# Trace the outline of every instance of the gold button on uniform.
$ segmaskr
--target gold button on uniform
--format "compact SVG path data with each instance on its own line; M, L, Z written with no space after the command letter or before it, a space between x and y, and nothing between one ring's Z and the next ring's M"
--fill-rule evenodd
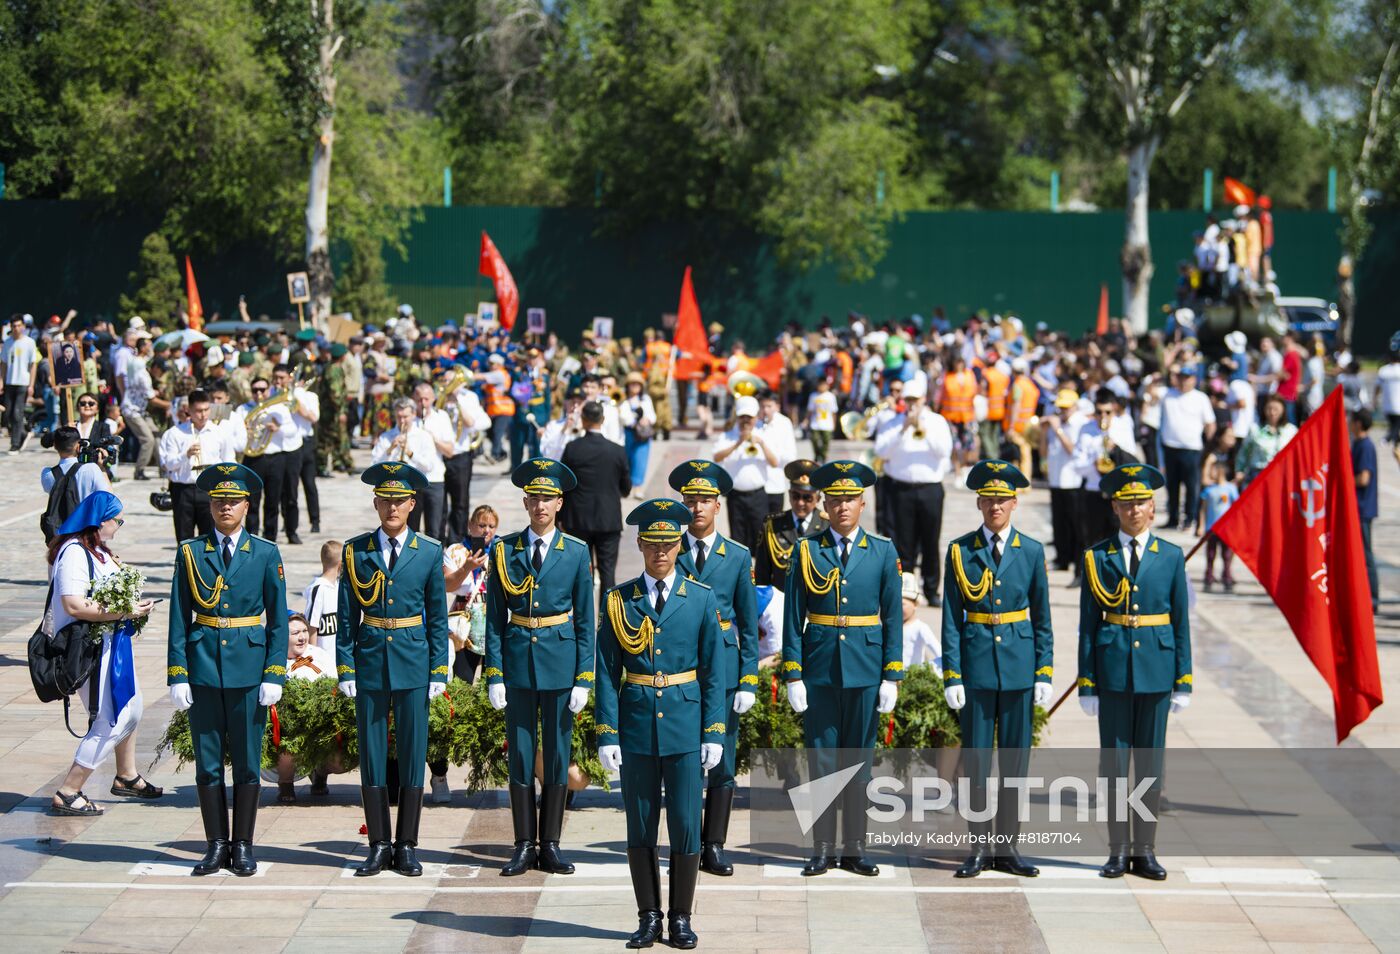
M995 581L995 585L998 586L1002 585L1002 581L998 579L996 580Z
M394 601L393 598L389 598L387 602L389 605L393 605Z
M229 604L225 602L224 604L223 602L223 606L224 610L229 608Z
M1136 612L1139 608L1139 604L1134 603L1133 605L1132 603L1132 609Z
M1002 641L1002 636L998 635L994 637L996 643L997 641L998 643Z
M1133 644L1134 648L1139 648L1140 646L1140 641L1136 640L1135 640Z
M663 696L663 691L661 690L657 690L655 696L659 698Z
M385 638L388 642L392 642L393 640L393 636L389 636Z
M1139 591L1139 589L1138 585L1133 585L1132 589L1134 593Z
M842 604L848 603L848 598L843 596L841 599Z
M388 579L388 585L393 585L393 581L394 582L391 578L389 581Z
M664 713L662 712L658 712L657 714L657 718L659 719L664 717Z
M225 639L221 640L221 645L227 645L227 641L228 640Z
M995 601L995 605L1001 605L1002 601L1000 599L996 599Z
M538 637L532 636L532 642L538 642Z

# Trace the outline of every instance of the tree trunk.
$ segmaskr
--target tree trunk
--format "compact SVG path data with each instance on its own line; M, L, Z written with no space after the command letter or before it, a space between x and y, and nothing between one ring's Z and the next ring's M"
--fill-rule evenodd
M1131 147L1128 153L1127 201L1126 210L1125 239L1121 254L1124 314L1132 331L1136 334L1146 334L1148 327L1150 281L1154 271L1151 256L1148 220L1149 172L1159 140L1157 136L1152 136Z
M334 114L336 85L334 61L342 41L335 33L334 18L334 0L321 0L312 3L312 12L320 19L319 68L323 108L317 123L317 134L310 169L306 210L306 255L312 299L312 319L323 329L331 312L334 280L329 251L328 206L334 138Z

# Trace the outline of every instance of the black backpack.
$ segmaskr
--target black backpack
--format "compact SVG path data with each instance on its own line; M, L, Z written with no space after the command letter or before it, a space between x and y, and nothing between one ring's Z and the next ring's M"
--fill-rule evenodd
M98 711L99 671L102 648L101 639L93 639L90 622L74 620L53 636L44 631L50 623L49 614L54 585L51 580L46 600L44 617L28 643L28 659L31 678L36 695L42 703L62 699L64 704L65 725L73 736L79 738L84 737L73 731L69 722L70 696L86 681L89 685L89 728ZM94 570L92 555L83 546L91 579Z
M78 496L79 488L75 476L76 470L84 464L76 462L64 473L57 464L51 469L54 479L49 495L48 504L41 518L41 527L46 543L50 543L57 534L60 526L75 509L80 501Z

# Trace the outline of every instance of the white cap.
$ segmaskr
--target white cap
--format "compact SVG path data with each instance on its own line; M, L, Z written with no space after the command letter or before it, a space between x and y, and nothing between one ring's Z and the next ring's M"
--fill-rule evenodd
M1021 373L1027 372L1028 368L1028 364L1024 357L1017 357L1011 361L1011 367L1014 372Z
M745 416L757 416L759 408L757 399L749 395L742 395L736 398L734 408L736 417Z
M907 399L925 398L927 395L927 382L926 377L921 376L917 376L905 383L904 392L904 397Z
M211 369L224 365L225 357L222 347L218 346L214 346L208 352L206 356L206 367Z
M505 357L500 354L494 353L488 356L488 364L495 365L505 365Z
M1236 330L1225 335L1224 342L1229 350L1233 353L1238 354L1245 352L1247 345L1247 337L1243 331Z
M141 329L145 327L144 319L138 315L130 318L128 322L128 330Z
M907 599L917 601L920 594L918 581L914 574L909 572L903 572L901 575L901 583L902 599Z
M1008 323L1019 332L1023 331L1024 327L1022 320L1017 317L1013 316L1007 319L1007 323Z

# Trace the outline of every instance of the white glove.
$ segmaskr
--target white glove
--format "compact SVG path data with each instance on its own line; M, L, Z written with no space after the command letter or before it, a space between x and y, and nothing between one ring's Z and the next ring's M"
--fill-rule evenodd
M756 698L753 692L740 690L736 692L733 704L733 711L738 714L744 714L754 705Z
M1033 705L1043 707L1051 701L1052 691L1052 684L1048 682L1038 681L1034 683L1033 692Z
M708 771L716 767L721 761L723 754L723 745L718 743L702 743L701 752L702 766L703 770Z
M338 682L338 688L341 694L348 698L352 699L356 697L357 687L355 680L347 680Z
M898 696L899 685L897 681L886 680L881 682L878 692L877 713L891 713L895 706Z
M622 754L619 745L605 745L599 747L598 752L600 761L605 770L610 772L619 770L622 763Z
M264 682L260 684L258 694L258 701L260 706L266 707L276 704L282 696L283 690L281 685Z
M170 697L172 704L176 710L181 711L188 710L192 704L192 690L188 683L170 685Z
M1171 713L1177 713L1190 706L1192 697L1190 693L1172 693L1170 700Z
M446 690L446 683L442 682L433 681L429 683L428 692L428 697L430 701L443 694Z
M958 711L964 707L966 703L965 687L961 685L945 687L945 700L949 708L954 711Z
M571 713L577 713L581 711L587 703L589 690L585 687L572 687L568 707Z
M497 683L488 686L488 698L491 705L494 709L499 710L504 709L506 705L506 689L503 683Z
M800 714L806 711L808 704L805 686L801 680L787 682L788 700L794 712Z
M1085 714L1091 717L1098 717L1100 708L1100 699L1096 696L1079 696L1079 703L1081 708Z

